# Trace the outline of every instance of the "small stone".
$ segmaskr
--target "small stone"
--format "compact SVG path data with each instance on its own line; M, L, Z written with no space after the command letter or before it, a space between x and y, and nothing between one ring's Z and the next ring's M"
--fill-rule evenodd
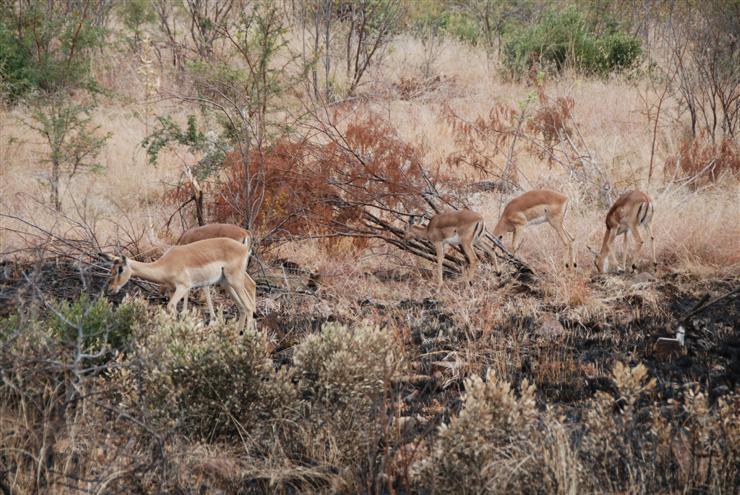
M639 272L632 280L631 286L634 288L644 287L649 285L657 281L656 277L650 273L646 272Z
M543 317L540 327L536 330L536 334L541 337L554 338L558 337L564 334L565 330L564 328L557 318L552 315L547 315Z

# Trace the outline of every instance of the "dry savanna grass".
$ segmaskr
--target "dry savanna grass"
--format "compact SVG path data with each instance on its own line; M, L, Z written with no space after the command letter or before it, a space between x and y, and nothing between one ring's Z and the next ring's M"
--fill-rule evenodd
M639 493L732 493L740 484L738 284L740 273L740 181L731 168L711 179L676 175L675 159L690 127L685 117L650 121L658 96L642 72L589 78L573 68L516 81L503 75L501 59L478 46L444 35L430 42L406 31L396 35L369 67L355 96L316 112L302 69L290 68L291 84L271 117L291 130L297 149L314 151L330 142L322 117L333 116L339 133L355 122L379 122L414 153L441 195L480 213L491 232L507 202L528 189L550 188L570 198L564 227L575 237L577 269L564 267L566 250L547 223L527 228L518 257L532 270L530 274L481 260L471 283L450 272L439 290L435 288L435 264L378 239L325 236L325 231L254 230L259 243L248 271L258 283L257 330L239 334L231 323L235 313L228 295L214 291L219 315L209 325L196 289L188 313L177 318L163 312L163 295L146 281L131 282L120 296L101 295L109 266L91 251L121 252L150 261L196 223L194 203L183 204L184 171L204 156L181 145L164 148L154 166L141 144L165 115L184 127L192 113L203 131L219 132L219 119L204 116L198 103L176 98L197 84L171 62L164 40L154 42L162 60L142 72L142 54L114 42L93 57L93 73L106 90L92 116L101 133L111 133L98 159L104 167L61 180L61 212L50 206L48 151L38 133L25 126L31 111L23 105L0 107L0 465L0 491L4 493ZM646 241L637 272L596 274L591 251L600 249L610 202L629 189L640 189L652 196L658 269L653 270ZM216 217L219 193L230 201L231 170L222 170L204 181L206 221ZM350 84L340 58L344 30L334 34L332 85L338 94ZM294 26L276 63L289 64L300 58L304 33ZM686 342L675 354L659 355L654 346L659 337L674 337L679 326L686 327ZM405 198L410 214L432 213L424 202ZM381 211L380 216L401 230L406 217ZM220 40L215 51L224 50L242 71L246 65ZM664 116L680 109L670 98L663 103ZM516 187L503 187L507 163ZM195 57L191 40L182 38L181 49ZM112 38L126 31L117 19ZM559 121L557 133L541 123ZM621 260L622 238L613 246ZM296 159L296 170L311 170Z

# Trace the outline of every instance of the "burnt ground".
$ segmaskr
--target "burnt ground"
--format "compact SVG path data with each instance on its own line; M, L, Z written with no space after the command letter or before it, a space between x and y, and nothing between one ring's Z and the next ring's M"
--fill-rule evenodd
M357 301L357 307L395 325L405 336L406 350L411 359L411 373L396 384L397 392L404 401L407 415L434 418L425 428L458 412L466 375L483 372L488 363L495 363L496 346L510 346L513 350L505 371L509 380L516 386L525 378L537 384L539 402L560 408L569 416L576 417L584 401L598 391L616 392L607 372L618 361L632 365L642 362L657 380L658 393L665 399L681 397L689 384L699 386L713 400L736 389L740 378L740 284L737 278L706 280L669 272L650 284L650 298L639 292L626 292L621 298L610 301L610 311L585 321L570 317L567 308L542 305L539 318L518 314L507 316L489 335L460 323L453 310L435 299L409 300L386 304L365 299ZM41 295L58 300L75 298L82 293L101 294L107 277L106 264L82 264L73 260L56 258L25 265L9 262L0 262L0 317L13 313L17 307ZM273 355L276 367L290 364L293 347L306 332L316 332L327 320L351 324L353 318L327 312L303 311L290 307L258 316L259 325L277 337ZM660 337L673 337L680 324L686 329L685 347L675 354L662 356L655 352L655 342ZM137 293L155 304L164 304L167 300L155 285L133 280L127 288L128 293ZM537 297L536 281L514 282L508 297ZM555 336L542 332L542 314L549 315L560 324ZM476 363L465 362L459 351L472 343L476 349ZM258 293L279 292L279 287L258 278ZM542 372L544 362L560 371L555 373ZM593 279L591 284L598 289L604 282L603 277ZM123 292L110 298L116 304L125 296ZM300 291L307 298L317 301L321 297Z

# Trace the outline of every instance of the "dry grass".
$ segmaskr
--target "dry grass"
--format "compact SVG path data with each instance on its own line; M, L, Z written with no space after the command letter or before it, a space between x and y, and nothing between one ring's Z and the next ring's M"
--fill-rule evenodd
M472 286L450 277L439 292L433 288L432 264L376 241L358 252L347 239L327 247L323 240L293 241L259 252L262 262L284 258L320 275L319 291L311 295L271 294L259 298L260 334L236 338L228 324L205 327L196 312L177 322L144 303L127 301L118 308L140 307L143 312L130 326L133 337L119 354L106 357L106 375L93 371L78 383L73 352L47 318L0 320L0 363L13 372L0 386L0 440L15 452L0 458L0 484L12 479L13 492L33 491L238 492L453 492L468 485L482 492L681 492L693 489L720 494L737 481L737 397L734 386L717 395L717 389L732 383L736 334L726 320L737 308L731 303L690 327L689 351L676 362L659 362L651 349L656 337L674 332L677 317L706 293L715 295L736 287L740 269L740 186L733 177L696 191L664 184L661 172L646 182L652 139L643 113L643 83L615 79L600 81L568 74L546 83L546 96L574 98L573 116L587 153L612 186L611 195L639 186L655 199L654 229L659 265L655 281L630 274L595 277L588 247L599 248L608 206L600 203L590 184L518 144L515 156L521 189L545 187L560 190L571 199L564 227L576 237L577 270L563 268L564 248L547 224L528 229L519 255L534 269L534 281L517 281L482 262ZM135 58L115 52L96 71L102 82L124 98L104 101L94 118L112 136L101 156L106 169L63 184L64 215L48 208L40 138L18 123L24 109L0 110L0 210L6 216L0 217L0 253L8 254L37 240L30 224L66 237L84 236L76 222L90 225L102 246L119 246L141 236L143 246L165 246L173 238L164 225L176 207L162 200L190 158L170 151L151 167L140 144L147 131L143 112L183 116L198 109L145 101ZM504 81L484 51L446 39L429 60L420 41L406 35L397 39L361 89L369 102L357 112L372 110L385 117L401 138L423 150L424 164L464 183L490 177L445 163L459 145L444 108L469 121L487 116L494 103L517 109L533 94L530 112L536 109L536 87ZM456 193L483 216L490 230L513 193ZM420 81L425 63L441 81L426 92L401 100L397 85L402 79ZM655 158L659 166L670 156L683 129L661 129ZM163 95L176 88L171 72L160 73ZM302 289L305 281L283 276L288 289ZM495 155L494 165L501 169L505 156ZM67 406L65 392L81 405ZM708 453L720 468L708 468ZM648 243L642 255L647 267Z

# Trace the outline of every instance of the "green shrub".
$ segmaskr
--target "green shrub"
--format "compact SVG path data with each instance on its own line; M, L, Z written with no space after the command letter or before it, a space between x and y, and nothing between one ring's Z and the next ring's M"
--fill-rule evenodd
M132 330L137 323L144 320L146 315L146 304L140 301L128 299L118 306L114 308L108 300L103 298L92 300L84 293L76 300L71 302L63 301L57 309L57 313L50 313L47 322L48 327L64 342L74 342L81 337L84 350L96 351L107 345L113 351L128 351L132 336Z
M161 310L155 318L138 329L135 355L137 383L128 389L137 391L129 400L134 407L141 407L164 427L173 427L189 437L197 439L219 439L228 438L234 441L245 434L259 446L261 436L271 437L273 428L289 416L295 407L295 392L287 373L274 371L265 334L258 332L246 332L240 337L233 326L221 323L206 327L190 318L175 320Z
M549 71L558 72L567 67L572 67L584 74L593 74L603 76L633 67L639 60L641 53L641 44L639 40L620 30L617 24L609 24L599 30L592 26L576 8L570 8L563 11L551 11L538 23L522 29L512 31L508 36L505 44L503 64L512 77L521 77L527 73L532 65L536 64Z
M13 33L4 22L0 19L0 97L4 97L11 101L15 101L19 97L38 85L38 73L34 70L32 57L28 47L22 43L18 43Z
M0 8L0 96L12 102L37 90L46 96L75 89L100 91L91 73L91 57L94 49L103 45L106 31L102 25L103 16L97 16L92 8L84 11L84 15L68 12L63 2L49 2L35 0L26 2L20 7Z
M463 13L451 10L429 9L420 13L412 19L411 26L411 30L417 37L424 37L432 33L443 36L445 35L457 40L472 44L477 44L481 35L479 27L473 19Z
M293 357L299 392L304 400L304 454L325 463L352 467L357 475L371 473L383 435L383 421L389 420L386 409L390 398L391 383L402 371L404 363L398 343L390 331L368 326L348 327L334 323L324 324L320 334L308 336L296 349Z
M521 383L521 393L517 396L509 383L500 380L490 369L484 382L478 375L465 380L464 406L458 417L452 419L448 425L441 426L432 456L417 467L416 473L420 482L428 483L442 493L455 493L462 489L464 493L526 493L534 486L540 486L543 480L533 476L541 462L532 446L536 441L539 412L536 407L534 385L529 385L526 379Z

